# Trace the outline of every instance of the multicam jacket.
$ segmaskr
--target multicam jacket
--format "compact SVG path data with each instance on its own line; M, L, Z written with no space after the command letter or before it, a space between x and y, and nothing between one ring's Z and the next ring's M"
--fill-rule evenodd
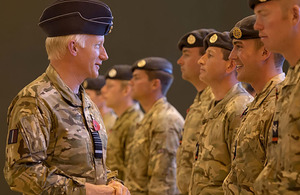
M109 136L109 132L112 128L115 123L115 122L117 118L116 114L111 110L107 112L108 113L102 114L102 116L103 122L105 126L107 133L108 137Z
M241 119L241 115L247 104L253 100L253 97L239 84L234 85L222 100L216 104L215 100L210 104L209 111L205 116L202 122L202 125L198 139L193 166L189 190L189 194L193 195L206 194L224 194L222 187L223 182L230 170L232 141L235 135L236 129L239 127Z
M134 104L134 105L128 108L116 121L113 127L110 131L108 138L107 149L107 157L106 162L107 166L112 170L118 170L118 178L122 180L126 179L125 178L125 174L127 169L128 160L130 152L130 145L134 144L133 142L133 138L137 123L141 121L143 114L138 104Z
M276 102L275 113L272 125L272 129L270 129L270 136L268 144L266 165L254 183L254 188L258 194L300 194L300 143L299 139L300 135L300 60L295 66L289 68L287 75L284 81L279 85L278 90L279 94Z
M184 119L172 105L167 102L166 98L159 99L145 115L143 119L139 124L135 132L131 153L128 163L128 173L125 180L125 184L133 195L173 195L177 193L176 182L176 153L179 143L180 134L183 127Z
M184 127L182 133L182 139L178 148L177 153L176 159L177 163L177 186L179 190L182 194L188 194L188 191L190 180L192 169L192 165L194 161L194 152L196 147L197 139L199 131L196 130L200 128L201 120L208 111L208 104L213 100L213 95L210 88L208 87L202 91L197 93L193 103L190 107L187 114L185 121Z
M7 182L13 190L27 194L85 194L85 182L96 184L106 184L107 178L107 174L105 165L107 140L106 131L99 112L96 105L94 105L81 86L80 89L81 99L66 86L52 66L50 65L44 74L43 74L19 92L10 105L8 111L8 134L6 146L6 158L4 170L4 174Z
M277 85L284 80L284 72L274 77L268 82L260 93L256 95L254 101L250 103L244 113L243 113L241 125L237 132L237 135L233 143L234 147L233 152L233 159L230 172L223 183L223 188L226 194L255 194L253 187L253 183L263 168L265 163L267 143L268 141L268 133L271 126L275 109L276 89Z

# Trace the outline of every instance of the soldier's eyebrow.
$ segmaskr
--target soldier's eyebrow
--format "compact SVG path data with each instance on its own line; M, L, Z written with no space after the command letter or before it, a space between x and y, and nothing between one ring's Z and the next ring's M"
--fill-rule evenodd
M212 54L216 53L213 49L209 48L206 50L207 55L208 54Z
M188 53L190 50L186 48L183 48L182 51L184 53Z
M242 44L242 41L236 40L231 41L233 42L233 45L240 44Z

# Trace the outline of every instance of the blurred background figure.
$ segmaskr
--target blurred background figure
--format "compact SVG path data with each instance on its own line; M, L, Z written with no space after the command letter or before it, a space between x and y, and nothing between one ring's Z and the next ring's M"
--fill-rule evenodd
M134 135L134 143L131 148L131 153L128 163L128 170L125 181L129 187L131 195L146 195L150 194L173 195L178 192L176 185L176 154L179 144L180 135L183 127L184 119L175 108L166 100L166 95L173 81L173 65L167 60L160 57L148 57L135 62L132 67L133 73L133 77L130 82L132 86L132 97L138 101L145 112L145 116L138 125Z
M109 131L113 126L115 122L117 117L116 115L111 108L107 107L106 103L101 92L102 87L105 85L105 77L102 75L100 75L96 78L89 78L84 81L83 86L84 87L86 92L94 103L96 104L102 116L105 127L106 127L107 133L109 133Z
M106 79L106 83L102 89L102 93L107 105L112 108L118 117L113 127L109 130L108 134L107 153L107 158L106 162L108 167L112 170L118 170L118 179L124 180L126 173L127 164L129 156L130 150L130 146L133 142L132 140L137 123L141 121L143 114L141 110L139 105L131 98L132 92L132 88L129 82L132 77L132 73L131 66L127 65L115 65L108 71L105 77Z

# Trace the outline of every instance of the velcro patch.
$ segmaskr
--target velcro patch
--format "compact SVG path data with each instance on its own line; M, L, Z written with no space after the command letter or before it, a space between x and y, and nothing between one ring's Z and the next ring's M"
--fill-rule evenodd
M18 129L13 129L9 131L8 144L12 144L17 143L18 139Z

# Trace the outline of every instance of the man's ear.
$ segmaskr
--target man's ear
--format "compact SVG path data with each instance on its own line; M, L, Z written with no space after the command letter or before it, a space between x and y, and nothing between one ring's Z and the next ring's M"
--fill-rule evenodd
M264 61L268 59L270 57L271 53L269 50L264 47L262 47L261 55L263 59L261 60L265 60Z
M72 41L69 41L68 46L68 51L69 51L71 55L76 56L77 56L78 52L78 50L76 42L74 40L70 40Z
M226 72L229 73L233 71L235 71L236 66L233 62L233 60L228 59L226 62Z
M124 95L125 96L126 96L131 93L132 87L131 88L130 84L128 84L124 86L122 90L122 91Z
M152 82L152 89L156 90L157 89L161 87L161 83L160 79L153 79Z
M299 24L300 20L300 9L299 5L294 5L292 9L292 21L294 25L295 26Z

